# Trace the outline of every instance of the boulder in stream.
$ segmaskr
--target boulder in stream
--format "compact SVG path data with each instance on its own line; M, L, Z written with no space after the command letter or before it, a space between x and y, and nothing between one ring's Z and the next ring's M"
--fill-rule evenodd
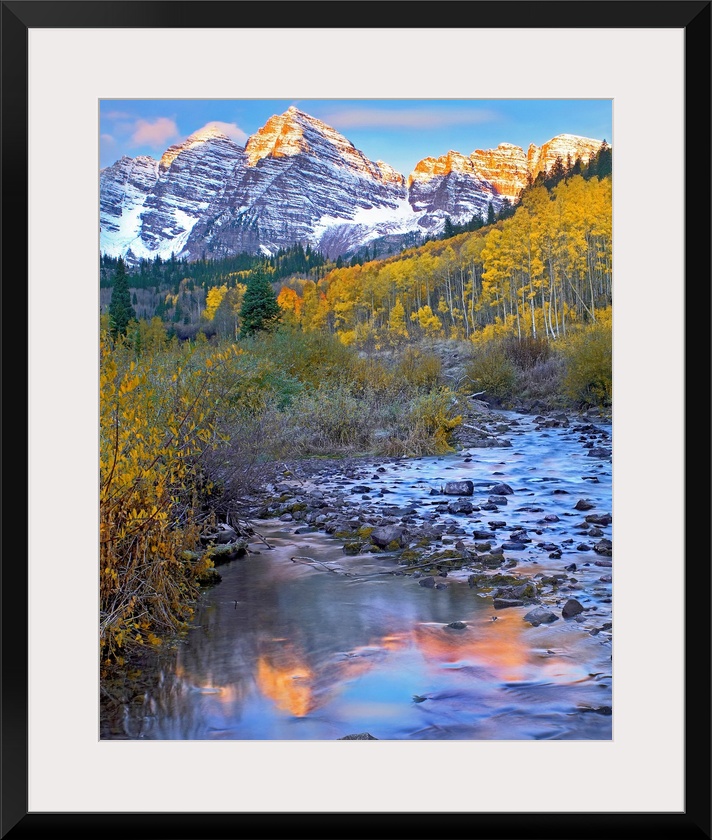
M542 624L548 624L558 620L558 617L552 612L544 607L538 607L531 611L524 616L524 620L536 627Z
M395 543L402 546L405 532L405 529L399 526L393 525L387 525L374 528L370 535L371 542L381 548L386 548Z
M569 599L564 606L562 612L563 619L570 619L582 613L584 609L582 605L575 599Z
M450 481L446 482L443 488L443 493L447 495L464 496L472 496L474 491L474 485L472 481L468 480L462 481Z
M379 740L367 732L363 732L361 733L351 734L342 737L337 740Z

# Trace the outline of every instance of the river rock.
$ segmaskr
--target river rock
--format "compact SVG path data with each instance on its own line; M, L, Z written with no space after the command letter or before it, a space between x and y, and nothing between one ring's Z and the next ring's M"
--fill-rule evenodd
M590 524L599 525L608 525L612 523L612 518L611 514L608 513L604 514L593 514L585 517L585 521Z
M537 597L537 590L535 585L530 582L526 582L515 586L505 586L499 587L492 593L494 598L511 600L524 599L533 599Z
M472 533L474 539L479 540L487 540L491 539L493 535L491 531L488 531L480 529L475 529ZM487 549L477 549L480 550L489 550Z
M379 740L367 732L363 732L361 733L351 734L342 737L337 740Z
M382 548L386 548L392 543L396 542L402 546L405 532L404 528L394 525L387 525L378 528L374 528L370 535L372 543Z
M502 495L489 495L488 500L489 504L498 505L507 505L508 503L506 496Z
M493 602L495 609L502 609L514 607L523 606L524 602L518 599L495 598Z
M508 484L504 483L499 483L489 488L489 492L494 495L504 496L505 495L512 495L514 492L512 488Z
M574 507L575 510L584 511L592 509L596 506L589 501L584 499L579 499Z
M461 621L455 621L446 625L446 627L451 629L458 630L463 630L467 628L467 624Z
M234 528L226 525L219 525L217 530L201 535L200 540L203 545L206 545L212 542L221 545L232 543L238 539L238 534Z
M604 538L595 544L593 548L596 553L600 555L607 556L612 556L612 544L611 540Z
M531 611L524 616L524 620L536 627L542 624L549 624L559 619L554 613L543 607L538 607Z
M435 585L435 579L431 576L427 576L422 578L418 581L419 585L428 588L433 588Z
M594 447L589 449L588 453L588 457L592 457L605 458L611 457L612 453L611 449L609 449L602 447Z
M474 506L468 500L458 500L448 504L446 508L447 511L454 515L459 514L470 514L475 510Z
M584 608L576 599L569 599L564 606L562 612L563 619L568 619L573 618L583 612Z
M472 481L468 480L462 481L452 481L446 482L443 488L443 492L447 495L466 496L472 496L474 491L474 485Z

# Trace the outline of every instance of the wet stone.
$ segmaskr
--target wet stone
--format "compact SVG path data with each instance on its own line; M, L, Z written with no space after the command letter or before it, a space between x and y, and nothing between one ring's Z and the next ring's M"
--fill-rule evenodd
M367 732L362 732L364 733L359 733L347 735L340 738L337 740L379 740Z
M562 615L564 619L570 619L575 617L582 613L584 609L580 602L575 599L569 599L564 606L562 610Z
M574 509L581 511L591 510L591 509L595 508L595 504L587 500L583 499L579 499L574 507Z
M591 514L585 518L586 522L590 524L599 525L610 525L612 522L612 516L609 514Z
M600 447L594 447L589 449L588 453L588 457L607 458L611 457L612 453L611 449Z
M459 514L470 514L476 509L471 502L464 500L457 500L447 505L445 509L454 515ZM440 510L442 506L438 506L438 510Z
M558 617L554 613L543 607L538 607L531 611L524 616L524 620L536 627L542 624L548 624L558 620Z
M523 601L519 599L495 598L493 604L495 609L503 609L521 606L525 605Z
M504 483L499 483L489 488L489 492L495 496L511 495L514 493L513 489L508 484Z
M464 481L454 481L446 482L443 488L443 492L447 495L466 496L472 496L474 491L474 486L473 482L469 480Z

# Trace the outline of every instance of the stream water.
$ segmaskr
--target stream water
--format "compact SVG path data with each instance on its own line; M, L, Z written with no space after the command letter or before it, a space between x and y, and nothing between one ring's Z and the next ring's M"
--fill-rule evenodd
M443 523L443 548L496 520L507 522L496 537L504 543L512 528L527 527L533 542L506 555L517 560L517 576L551 575L575 562L577 570L545 605L561 617L561 606L575 596L586 610L574 619L533 626L523 618L532 606L494 610L492 599L467 586L467 574L447 576L441 588L425 588L416 578L384 573L384 555L345 557L341 542L325 533L270 519L255 524L272 548L253 543L249 557L221 566L222 583L204 592L196 612L195 625L174 652L162 658L161 667L139 699L103 712L102 738L146 739L331 740L361 733L380 739L610 739L612 735L612 689L611 570L592 549L593 539L580 535L585 514L573 509L578 498L590 501L592 513L611 513L611 458L589 456L580 436L572 427L540 429L529 416L506 414L512 425L511 447L466 450L451 455L398 461L366 465L362 471L373 491L358 500L362 510L406 509L413 519ZM473 479L476 499L494 480L508 483L515 491L496 513L479 510L463 517L434 512L444 497L430 494L448 480ZM323 492L348 489L364 481L336 476L319 484ZM541 543L558 545L562 558L551 558ZM292 561L295 556L312 558L313 564ZM597 424L606 437L611 427ZM601 529L611 538L611 524Z

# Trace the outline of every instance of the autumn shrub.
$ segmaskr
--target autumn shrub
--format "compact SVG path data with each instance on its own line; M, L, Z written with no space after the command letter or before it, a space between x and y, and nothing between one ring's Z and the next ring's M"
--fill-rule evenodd
M343 379L350 384L351 391L355 394L365 398L389 400L396 397L400 389L400 384L392 369L383 360L369 356L363 357L356 354L350 361L347 369L343 370Z
M497 400L503 400L512 396L516 382L516 371L513 363L508 356L502 344L498 342L493 342L488 344L482 344L476 347L473 357L466 363L461 388L465 393L478 393L483 392L487 397Z
M439 384L442 371L442 364L440 358L434 354L409 345L403 352L395 366L395 374L409 385L416 388L432 389Z
M612 398L612 333L610 319L604 311L601 321L588 325L579 327L568 335L561 345L561 353L565 363L563 382L564 391L567 396L581 406L610 406Z
M374 427L374 417L368 409L368 403L355 397L346 385L321 385L316 388L305 391L296 398L285 411L285 422L283 432L294 454L301 455L336 453L347 449L363 447L369 444Z
M271 334L260 334L251 340L241 343L249 352L260 358L269 360L272 365L297 381L313 386L318 386L322 381L342 378L343 371L347 370L356 353L329 333L320 331L304 332L296 328L283 327Z
M566 407L562 384L565 365L563 358L559 353L553 353L545 361L541 361L523 370L517 370L516 377L516 395L525 400L537 400L562 409Z
M424 394L419 394L413 397L401 412L396 415L392 426L377 444L378 453L393 457L411 457L425 455L443 454L452 451L452 435L463 419L459 411L461 407L458 396L448 387L443 387Z
M513 335L504 341L502 347L507 358L520 370L527 370L548 360L553 352L548 339L544 337L534 337L530 335L519 337Z
M216 521L212 500L220 494L219 471L215 470L215 454L230 444L230 425L238 414L255 416L264 410L266 388L263 369L232 344L217 349L206 344L169 346L151 355L145 345L139 357L129 341L111 342L107 334L101 336L100 382L100 642L103 664L122 662L126 654L144 644L157 645L186 626L193 613L192 604L199 591L199 581L212 564L208 555L194 552L202 532Z

